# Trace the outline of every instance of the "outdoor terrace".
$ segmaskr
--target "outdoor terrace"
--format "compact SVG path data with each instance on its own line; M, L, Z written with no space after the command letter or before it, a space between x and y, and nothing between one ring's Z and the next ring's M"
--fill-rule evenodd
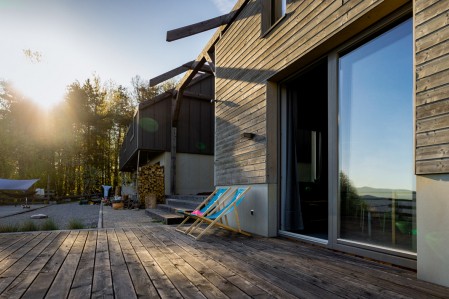
M417 280L415 272L378 263L299 242L276 238L246 237L225 232L219 229L211 231L200 242L175 231L174 227L157 225L135 228L43 232L0 234L0 298L158 298L250 298L439 298L449 298L449 289Z

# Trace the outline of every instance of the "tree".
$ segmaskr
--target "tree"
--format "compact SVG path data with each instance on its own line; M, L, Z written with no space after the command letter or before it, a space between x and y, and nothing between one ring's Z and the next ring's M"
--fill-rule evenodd
M168 91L176 87L177 81L173 79L165 81L165 82L156 86L150 87L149 82L150 81L144 82L139 75L132 78L133 91L132 95L137 103L141 103L167 91Z

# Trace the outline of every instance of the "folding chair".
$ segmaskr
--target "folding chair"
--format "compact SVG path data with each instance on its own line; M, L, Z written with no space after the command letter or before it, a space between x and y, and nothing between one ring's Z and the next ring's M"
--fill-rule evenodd
M207 231L214 226L218 226L227 230L240 233L245 235L250 236L250 234L240 229L240 222L238 214L237 208L244 199L246 194L250 189L252 187L241 187L232 192L229 196L225 198L217 204L214 208L202 215L196 215L196 220L185 232L197 240L201 238L204 234ZM237 228L231 227L228 222L227 215L234 212L235 219ZM196 237L194 233L204 222L208 226L202 230Z
M185 233L181 228L188 220L192 218L196 218L197 215L203 215L215 206L219 199L224 197L223 196L231 189L228 187L221 187L217 189L211 194L192 211L193 212L182 211L183 214L187 216L177 227L176 230Z

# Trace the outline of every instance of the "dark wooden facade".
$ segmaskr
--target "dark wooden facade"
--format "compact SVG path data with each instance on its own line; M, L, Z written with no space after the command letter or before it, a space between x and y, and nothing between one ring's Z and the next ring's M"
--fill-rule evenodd
M171 145L172 109L173 91L166 92L140 104L132 122L129 127L127 134L121 148L120 157L120 171L131 172L137 170L137 162L139 158L139 165L143 165L155 155L165 152L170 152ZM196 77L185 91L180 111L177 138L177 152L181 153L213 155L214 151L214 116L213 105L211 101L214 97L214 76L202 74Z

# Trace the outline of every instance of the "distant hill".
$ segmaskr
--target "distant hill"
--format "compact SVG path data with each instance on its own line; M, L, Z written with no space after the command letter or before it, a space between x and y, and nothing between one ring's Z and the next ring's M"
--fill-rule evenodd
M396 199L411 200L415 198L416 198L416 192L414 191L403 189L393 189L375 188L364 186L365 187L356 188L359 196L364 197L390 198L394 197L393 196L393 192L395 195Z

